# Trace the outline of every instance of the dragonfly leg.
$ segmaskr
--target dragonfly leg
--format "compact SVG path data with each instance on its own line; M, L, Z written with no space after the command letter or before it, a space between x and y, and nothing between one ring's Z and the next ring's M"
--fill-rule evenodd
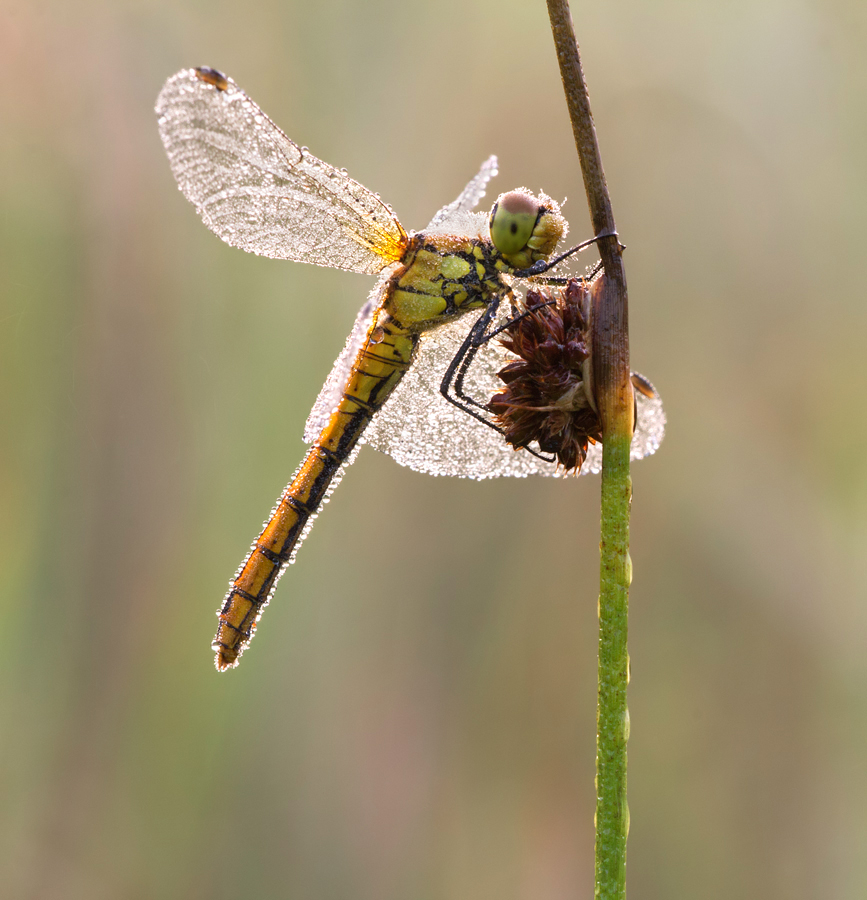
M485 341L484 335L499 306L499 298L491 303L473 326L444 373L440 388L440 392L445 399L460 409L493 429L503 433L501 428L475 410L487 411L487 407L464 394L463 389L463 380L468 367L479 348Z

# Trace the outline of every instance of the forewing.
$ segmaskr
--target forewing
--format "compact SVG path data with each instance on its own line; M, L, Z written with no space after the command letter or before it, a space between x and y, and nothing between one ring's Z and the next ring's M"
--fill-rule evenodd
M496 156L491 155L482 165L479 171L467 185L458 198L438 211L424 231L441 230L447 223L449 219L461 213L473 210L477 205L481 198L485 196L485 190L488 183L498 172L498 161Z
M224 90L199 77L194 69L183 70L166 81L156 104L160 133L174 175L182 192L194 204L206 225L227 243L256 254L373 274L402 257L408 237L388 205L344 172L325 163L291 141L230 78Z

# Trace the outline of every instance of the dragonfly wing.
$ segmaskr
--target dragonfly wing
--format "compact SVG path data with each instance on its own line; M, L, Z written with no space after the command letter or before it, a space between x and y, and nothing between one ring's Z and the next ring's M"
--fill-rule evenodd
M340 402L350 370L369 330L376 309L381 298L381 289L378 284L371 293L370 297L360 310L343 349L334 364L307 419L304 431L304 441L308 443L315 441L328 421L334 409Z
M473 210L477 205L481 198L485 196L485 190L488 183L498 172L498 161L496 156L491 155L482 165L479 171L464 189L458 198L438 211L424 231L443 230L449 219L461 213Z
M636 423L631 448L631 459L635 460L649 456L656 452L664 436L666 420L661 398L649 380L637 373L632 373L633 383L636 387L634 394L636 402Z
M445 370L473 325L473 317L463 317L422 335L412 365L382 409L377 414L363 435L363 441L390 455L399 463L420 472L480 479L505 476L524 477L531 475L561 476L564 471L522 449L516 450L495 430L478 421L443 398L439 390ZM495 373L515 357L495 339L481 347L467 372L464 383L465 393L483 403L503 387ZM635 391L638 421L631 452L632 460L652 454L657 449L664 433L665 418L661 401L650 383L643 380L653 396ZM594 474L601 471L602 449L601 444L591 444L579 474ZM499 314L499 325L506 319L504 311Z
M167 80L156 103L160 134L181 192L194 204L206 225L227 243L256 254L373 274L402 257L408 236L387 204L344 172L325 163L291 141L230 78L220 86L199 76L195 69L183 70Z

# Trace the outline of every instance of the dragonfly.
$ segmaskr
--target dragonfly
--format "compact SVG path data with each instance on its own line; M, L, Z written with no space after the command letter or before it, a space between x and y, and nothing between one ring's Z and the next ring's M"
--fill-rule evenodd
M423 231L406 231L390 207L373 192L287 137L232 79L216 69L201 67L182 70L167 80L155 104L160 134L178 187L195 206L204 224L228 244L252 253L378 276L307 420L303 438L311 445L235 575L218 613L219 626L212 646L220 672L236 666L275 590L278 579L295 556L314 519L364 442L389 454L399 463L421 472L481 479L498 476L561 475L564 468L537 447L514 448L504 439L502 429L484 415L485 403L474 398L491 398L502 386L496 374L511 357L501 341L490 339L516 310L516 288L531 281L561 283L566 279L547 274L596 238L554 255L568 228L556 200L523 188L499 195L489 214L474 212L498 166L492 155L453 202L441 208ZM636 460L655 452L663 436L665 420L659 395L647 381L635 394L637 422L630 455ZM580 472L600 471L601 449L592 444Z

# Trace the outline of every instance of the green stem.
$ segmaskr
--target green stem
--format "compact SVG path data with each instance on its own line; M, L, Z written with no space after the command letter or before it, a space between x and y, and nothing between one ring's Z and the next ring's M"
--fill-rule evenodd
M629 471L630 435L605 437L603 453L601 535L601 576L599 607L600 630L599 635L597 735L597 780L595 896L607 900L625 897L626 851L629 817L626 794L627 782L627 743L629 728L627 701L628 666L627 636L628 630L628 590L631 577L631 564L628 551L631 486Z
M601 558L599 612L600 621L598 670L595 897L601 900L621 900L625 897L626 845L629 819L626 795L628 721L627 698L628 668L628 591L631 579L631 564L628 551L631 492L629 461L632 431L633 394L630 381L627 289L620 242L613 238L598 242L606 273L594 282L591 344L596 398L603 428L603 452L601 512ZM546 0L595 234L614 232L616 228L574 30L567 0Z

